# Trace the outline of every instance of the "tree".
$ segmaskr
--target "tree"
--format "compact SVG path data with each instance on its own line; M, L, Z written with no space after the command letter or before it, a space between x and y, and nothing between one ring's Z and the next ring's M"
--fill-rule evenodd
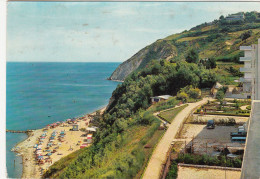
M184 101L182 102L187 102L188 98L188 94L184 92L181 92L177 94L177 99Z
M216 59L214 58L209 58L206 62L206 67L207 69L211 69L216 68L217 64L216 66Z
M196 99L200 98L201 94L201 90L197 88L192 88L191 90L190 88L188 95L189 93L190 98Z
M190 49L187 54L186 57L186 61L189 63L196 63L197 64L199 60L199 56L197 51L194 49Z
M249 38L249 36L250 38L252 34L252 30L249 30L247 31L242 34L241 35L240 37L243 41Z
M218 90L217 95L216 93L216 98L219 99L217 100L221 102L224 98L225 94L224 94L223 90Z
M224 18L224 16L222 14L219 18L219 20L223 20Z
M255 12L247 12L245 15L245 21L248 22L254 22L256 20L257 16Z

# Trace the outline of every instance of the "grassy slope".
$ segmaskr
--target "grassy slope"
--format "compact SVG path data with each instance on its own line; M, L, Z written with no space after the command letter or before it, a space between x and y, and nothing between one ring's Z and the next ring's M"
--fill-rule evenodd
M216 25L211 25L197 29L196 30L192 30L169 36L163 39L171 43L178 48L178 52L177 56L173 58L179 59L183 59L187 50L189 46L195 47L199 52L199 58L205 58L214 57L218 58L232 54L236 54L239 53L239 46L244 45L250 45L257 42L257 39L260 38L260 29L252 29L253 33L251 37L246 40L242 41L240 38L241 34L249 30L250 28L233 32L228 32L224 33L218 31L223 27ZM224 36L217 37L210 41L206 38L212 35L217 35L221 34ZM198 35L193 34L200 31L204 34ZM250 23L245 23L247 24L236 26L238 27L245 26ZM255 25L260 25L260 23L255 23ZM236 27L235 25L230 27ZM225 26L228 27L230 26Z
M155 122L150 125L146 125L134 126L130 128L125 132L123 134L124 141L124 145L117 150L111 151L107 157L106 162L103 162L100 166L96 166L92 168L89 172L94 175L99 175L101 173L103 173L102 177L108 177L112 170L111 170L122 155L130 153L137 148L140 151L142 151L143 155L143 162L135 178L140 178L148 162L154 148L160 139L163 135L165 131L163 130L156 130L159 126L159 121ZM63 172L66 166L70 163L76 158L78 154L82 153L85 149L81 149L63 158L52 165L48 171L47 170L48 174L43 177L54 178L59 178L61 173ZM143 147L147 145L149 147Z
M187 107L187 104L184 105L176 108L175 108L162 112L158 115L158 116L162 118L170 123L171 123L178 113L186 107Z

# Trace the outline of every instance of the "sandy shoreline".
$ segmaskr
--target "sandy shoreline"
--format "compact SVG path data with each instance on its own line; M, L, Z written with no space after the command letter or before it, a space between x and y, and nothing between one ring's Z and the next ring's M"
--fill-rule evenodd
M50 162L46 162L40 166L37 163L34 153L35 149L34 146L43 133L44 128L35 130L32 132L28 133L28 138L21 142L17 144L14 148L16 149L15 152L22 156L23 166L23 171L22 178L41 178L41 170L43 171L47 169L54 163L64 157L81 148L78 144L80 140L82 145L84 138L82 135L87 133L83 131L70 131L73 124L68 124L64 125L61 125L57 127L50 129L46 130L46 139L51 136L54 131L58 133L65 130L66 134L63 141L59 146L55 146L51 149L58 148L56 153L52 153ZM104 112L107 106L102 108L91 113L85 115L81 117L77 118L78 129L87 128L91 118L87 115L94 115L98 111ZM45 139L42 145L43 147L43 153L44 155L48 153L44 149L47 145L48 141ZM55 139L54 142L58 143L58 139Z

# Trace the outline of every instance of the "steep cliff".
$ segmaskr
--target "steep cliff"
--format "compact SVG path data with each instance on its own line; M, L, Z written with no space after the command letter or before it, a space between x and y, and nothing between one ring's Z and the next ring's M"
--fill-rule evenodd
M176 55L176 48L165 40L158 40L152 44L142 49L137 53L129 59L118 66L118 67L112 74L108 79L111 80L116 80L123 81L125 78L127 76L132 72L141 68L145 67L145 66L149 61L154 59L157 60L164 59L168 59Z

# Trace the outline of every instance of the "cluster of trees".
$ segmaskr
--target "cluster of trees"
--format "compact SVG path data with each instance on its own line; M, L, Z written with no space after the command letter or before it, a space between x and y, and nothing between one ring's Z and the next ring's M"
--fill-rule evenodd
M177 94L177 99L178 99L184 102L187 102L189 98L196 99L202 98L201 97L201 90L199 88L195 88L191 85L187 86L181 89Z
M256 12L252 11L253 12L247 12L243 15L245 15L245 21L248 22L255 22L257 20L257 16L258 16Z
M217 64L216 63L216 59L214 58L203 59L199 59L199 55L197 51L193 48L189 49L185 57L186 61L186 62L190 63L194 63L199 64L203 66L205 66L206 69L211 69L216 68Z

